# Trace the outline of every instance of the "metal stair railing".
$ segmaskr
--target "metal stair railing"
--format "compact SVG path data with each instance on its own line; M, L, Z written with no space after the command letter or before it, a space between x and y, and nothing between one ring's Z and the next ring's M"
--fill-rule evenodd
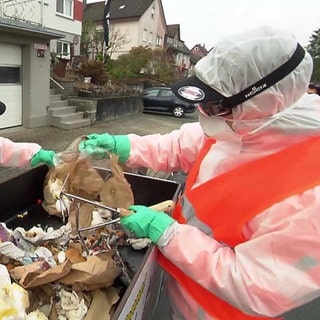
M58 82L53 78L51 76L49 77L50 81L51 81L62 90L64 90L64 87Z

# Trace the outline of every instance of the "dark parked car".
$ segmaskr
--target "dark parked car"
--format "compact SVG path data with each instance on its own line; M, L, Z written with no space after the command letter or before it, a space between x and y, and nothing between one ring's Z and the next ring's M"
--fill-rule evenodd
M149 111L156 112L160 112L171 113L175 117L179 118L183 117L187 113L191 113L195 112L196 108L196 104L192 104L185 102L176 96L169 87L152 87L147 89L142 92L142 96L144 111L149 112Z

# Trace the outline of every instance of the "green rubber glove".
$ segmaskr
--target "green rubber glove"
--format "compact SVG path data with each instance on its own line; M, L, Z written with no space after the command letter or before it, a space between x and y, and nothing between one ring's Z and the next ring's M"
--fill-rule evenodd
M33 167L41 163L44 163L48 165L49 166L53 166L54 164L54 159L56 154L54 151L50 150L39 149L41 150L39 151L35 154L34 155L31 160L31 166Z
M133 212L133 213L127 216L120 218L120 222L125 228L134 233L137 237L142 238L149 238L153 243L157 243L159 239L163 233L175 220L165 213L160 211L157 211L145 206L137 205L129 206L129 210Z
M79 145L79 151L84 151L88 153L92 158L97 159L102 159L107 157L107 151L111 153L119 155L119 162L123 163L127 161L129 157L130 153L130 143L129 138L125 135L111 135L107 133L101 134L91 134L87 136L87 140L81 141Z

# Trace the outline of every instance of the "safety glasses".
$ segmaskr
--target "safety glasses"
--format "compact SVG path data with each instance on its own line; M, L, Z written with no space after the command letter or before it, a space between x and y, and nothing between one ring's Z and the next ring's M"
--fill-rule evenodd
M223 116L232 114L232 110L233 109L224 107L221 105L221 101L211 101L209 102L202 102L198 104L197 105L199 111L202 115L206 117L217 116Z

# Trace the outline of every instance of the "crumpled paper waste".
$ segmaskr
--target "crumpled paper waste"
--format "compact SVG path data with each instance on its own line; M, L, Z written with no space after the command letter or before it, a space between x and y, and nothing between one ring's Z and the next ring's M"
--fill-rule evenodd
M59 293L60 300L59 301L55 306L58 314L58 319L61 320L74 320L83 319L86 314L88 309L85 303L83 297L81 300L75 291L70 292L65 290L66 289L62 289Z
M0 319L7 320L30 320L110 320L112 312L120 298L120 294L132 278L133 272L128 263L122 260L117 247L129 244L129 235L118 223L101 227L104 222L114 219L112 211L98 206L97 203L113 208L127 208L134 203L133 193L121 167L118 162L118 156L112 155L104 162L106 170L96 170L88 157L79 154L77 146L80 140L86 138L80 136L64 154L59 156L60 163L48 170L43 186L44 200L41 204L48 214L61 217L64 225L58 229L36 227L26 230L20 227L10 230L4 224L0 224L0 281L3 268L6 276L0 285ZM140 239L136 243L133 239L131 243L137 250L151 244L146 240ZM61 195L61 191L93 202L87 203L66 195ZM79 228L98 226L93 229L89 228L84 231L81 238ZM115 279L119 279L119 283L115 286ZM11 278L16 282L11 285ZM14 313L14 319L10 316Z
M0 318L7 320L19 320L20 314L22 319L27 319L25 311L28 307L30 298L31 305L28 315L29 319L72 320L88 319L97 320L87 315L88 311L94 314L98 313L88 301L94 301L90 293L101 289L104 295L107 288L111 288L115 280L121 273L121 268L113 257L114 253L110 248L107 252L92 251L92 255L86 255L79 240L70 237L71 226L67 224L55 230L51 228L43 229L39 227L34 227L29 230L19 227L13 230L9 230L11 235L11 241L0 242L0 262L7 266L0 264L7 277L2 276L4 285L0 286L0 290L8 295L0 295L0 311L4 314L15 314L14 318ZM86 292L87 298L84 300L79 298L79 303L73 311L67 308L67 298L74 297L72 301L82 292ZM102 309L98 312L109 315L112 306L110 302L106 305L95 305L95 309ZM115 303L119 300L118 292L109 290L108 301ZM18 299L21 303L25 301L23 305L10 305L9 300L13 300L12 294L20 295ZM31 293L38 291L43 288L42 294L36 295ZM11 285L10 276L17 282ZM52 285L52 289L46 290ZM13 291L11 295L6 293ZM2 275L0 268L0 276Z
M20 262L21 264L26 265L42 258L48 262L50 266L57 265L50 250L42 246L42 245L50 241L52 245L58 244L61 246L65 246L69 240L70 226L65 225L55 230L51 227L44 231L41 227L33 227L27 231L24 228L18 227L12 231L12 241L8 241L0 242L0 254L7 257Z
M0 319L3 320L49 320L46 316L39 311L35 314L27 315L26 310L29 306L29 299L28 292L22 287L15 283L11 283L10 277L8 272L5 266L0 264Z

